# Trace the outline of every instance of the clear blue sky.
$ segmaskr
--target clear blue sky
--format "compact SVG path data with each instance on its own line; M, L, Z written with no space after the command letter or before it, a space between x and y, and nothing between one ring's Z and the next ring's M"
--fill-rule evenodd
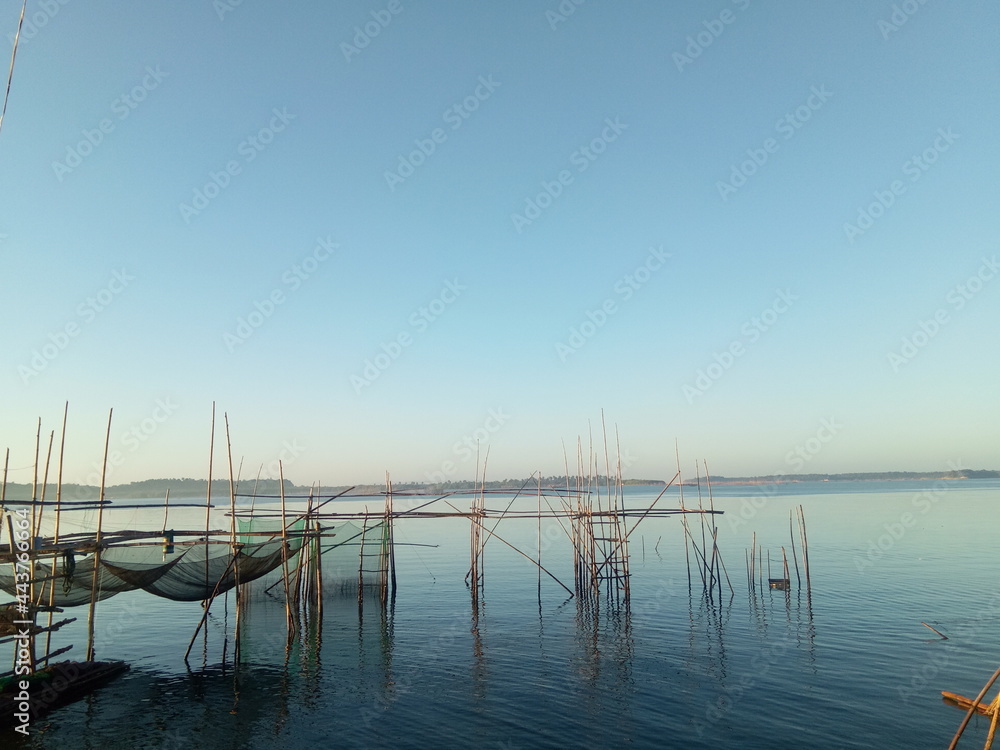
M101 457L107 411L114 407L112 482L207 474L211 402L230 415L234 456L248 476L284 457L287 476L298 483L424 480L437 471L457 480L475 476L475 457L461 442L489 437L491 478L562 473L564 443L599 434L601 408L619 431L630 477L670 477L676 438L687 473L698 458L726 475L803 471L946 470L951 460L975 468L1000 466L1000 288L998 218L998 5L990 2L727 2L263 2L30 2L0 141L1 448L11 447L12 481L30 481L36 420L58 433L64 401L71 402L65 481L84 481ZM0 16L4 74L21 3L2 0Z

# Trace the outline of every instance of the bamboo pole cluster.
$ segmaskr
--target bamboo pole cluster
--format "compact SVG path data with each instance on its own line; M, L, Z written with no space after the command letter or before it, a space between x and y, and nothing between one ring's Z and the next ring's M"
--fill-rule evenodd
M702 485L701 467L696 461L696 485L698 496L698 513L700 517L701 546L687 519L688 510L684 504L683 483L680 492L680 506L684 513L681 518L685 542L685 555L689 591L692 590L691 560L693 556L696 569L701 580L703 595L710 601L722 602L723 590L722 585L724 579L730 592L730 599L735 594L718 543L718 528L715 522L714 498L707 463L703 460L705 486L708 498L708 506L706 510ZM680 479L680 463L677 455L677 478Z
M757 543L756 532L754 532L750 549L745 551L748 592L753 595L768 588L788 591L791 587L791 578L787 552L785 547L781 546L782 577L778 578L772 577L771 560L771 551L765 549ZM802 588L802 575L806 576L806 592L811 594L811 582L808 553L808 541L803 507L799 505L790 510L789 525L790 545L797 586ZM796 545L795 525L797 526L802 562L801 573Z

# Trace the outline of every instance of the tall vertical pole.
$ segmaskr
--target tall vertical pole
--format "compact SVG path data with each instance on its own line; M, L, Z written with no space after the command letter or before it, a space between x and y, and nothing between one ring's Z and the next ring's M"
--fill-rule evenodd
M98 502L98 517L95 541L94 562L91 598L88 616L88 641L86 661L94 661L94 619L96 604L98 596L98 586L102 539L103 514L105 499L107 461L109 447L113 408L109 413L102 471L100 492Z

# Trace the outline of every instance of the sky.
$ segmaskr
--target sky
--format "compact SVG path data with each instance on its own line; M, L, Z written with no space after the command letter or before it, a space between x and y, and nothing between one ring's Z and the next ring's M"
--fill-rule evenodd
M1000 7L986 0L623 2L604 0L484 2L202 0L190 3L29 0L0 138L0 450L10 448L9 482L31 481L39 418L43 456L54 431L51 477L55 475L64 406L69 403L63 480L97 484L111 412L108 483L207 475L215 404L214 476L226 477L226 418L235 470L243 477L284 475L298 484L472 480L488 454L487 479L559 474L591 452L621 456L624 477L670 478L678 451L685 476L702 460L714 475L1000 468L1000 277L998 231ZM5 72L22 3L1 0L0 27Z

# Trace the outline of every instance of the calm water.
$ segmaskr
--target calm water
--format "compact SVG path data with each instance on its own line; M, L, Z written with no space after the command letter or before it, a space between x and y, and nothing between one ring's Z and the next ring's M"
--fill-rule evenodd
M485 600L475 617L463 580L468 563L468 525L454 520L409 520L397 524L397 542L440 545L399 547L396 607L385 615L369 603L360 616L356 600L330 598L322 624L314 623L286 657L282 605L256 601L239 670L232 665L232 608L215 603L206 639L198 638L188 670L182 657L202 611L198 604L172 603L138 591L119 595L98 606L97 656L129 660L132 671L87 700L58 711L34 727L30 740L0 734L0 747L49 748L376 748L608 748L945 748L964 714L941 703L941 689L974 696L1000 663L1000 578L994 513L1000 481L789 484L774 488L716 487L720 545L735 594L725 587L721 605L701 597L699 578L690 596L679 520L646 519L632 537L632 611L583 609L549 578L539 583L535 567L494 540L487 547ZM748 595L744 554L753 532L770 553L775 577L780 569L781 545L789 552L789 510L803 504L809 532L812 594L793 586L793 591ZM572 587L568 548L550 519L543 526L542 563ZM534 521L503 521L497 532L533 555L537 531ZM56 645L74 641L82 652L85 609L74 610L81 621L61 631ZM962 745L981 746L988 724L977 718ZM655 497L648 488L628 488L628 505L641 507ZM951 637L941 641L921 620ZM674 508L675 495L660 502Z

